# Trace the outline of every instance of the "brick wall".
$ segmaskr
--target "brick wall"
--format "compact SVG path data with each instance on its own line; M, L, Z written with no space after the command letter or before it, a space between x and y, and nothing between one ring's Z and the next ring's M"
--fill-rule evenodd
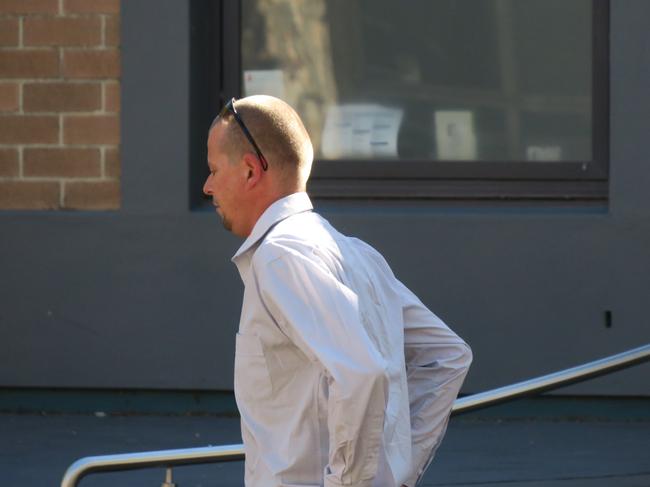
M120 206L120 159L119 154L120 132L120 57L119 0L0 0L0 209L114 209Z

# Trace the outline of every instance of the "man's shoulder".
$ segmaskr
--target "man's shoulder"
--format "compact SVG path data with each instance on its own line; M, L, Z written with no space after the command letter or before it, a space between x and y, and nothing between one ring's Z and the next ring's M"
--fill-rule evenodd
M308 254L313 246L308 240L289 235L269 235L263 240L255 250L252 259L253 266L265 265L270 263L275 260L293 255L298 256Z
M307 256L313 254L313 250L324 243L324 237L329 234L323 225L324 220L314 213L307 212L294 215L275 224L260 242L254 252L252 261L254 265L265 265L279 258L291 256Z
M371 245L357 237L346 236L338 231L326 220L317 214L311 212L299 218L293 217L283 221L274 226L260 243L253 255L252 263L253 267L265 266L276 260L285 258L294 259L294 264L298 261L305 260L330 269L344 268L350 265L357 266L362 266L368 269L374 268L392 274L389 264L380 252Z

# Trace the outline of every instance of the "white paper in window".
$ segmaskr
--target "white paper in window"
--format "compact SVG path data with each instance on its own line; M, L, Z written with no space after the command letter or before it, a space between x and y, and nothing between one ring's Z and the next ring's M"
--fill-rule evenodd
M434 113L436 144L437 148L437 158L441 160L476 160L477 156L477 147L474 123L474 113L471 111L435 111Z
M397 157L397 139L403 116L403 110L371 104L348 104L346 105L332 105L328 107L322 139L321 151L324 158L329 159L338 159L347 157L358 158L385 157Z
M555 145L548 146L528 146L526 150L527 161L538 161L553 162L562 160L562 147Z
M268 95L283 99L285 95L284 76L282 70L247 70L243 72L244 86L244 90L245 96L256 95Z

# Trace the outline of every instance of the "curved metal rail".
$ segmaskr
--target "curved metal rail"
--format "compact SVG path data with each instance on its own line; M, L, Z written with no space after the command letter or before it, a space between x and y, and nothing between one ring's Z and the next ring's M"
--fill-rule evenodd
M637 348L564 370L488 391L457 399L452 409L454 415L488 407L514 399L556 389L636 365L650 360L650 343ZM75 487L82 478L90 473L138 469L153 467L164 467L168 469L168 481L162 485L172 485L170 468L174 466L244 460L243 444L143 452L85 457L74 462L67 470L61 482L61 487Z

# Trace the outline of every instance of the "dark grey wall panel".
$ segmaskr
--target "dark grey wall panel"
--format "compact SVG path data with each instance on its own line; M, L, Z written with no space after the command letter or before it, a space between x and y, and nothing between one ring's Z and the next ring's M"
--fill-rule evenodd
M115 212L0 212L0 386L86 387L180 389L231 389L233 338L238 322L242 285L230 259L240 242L223 230L213 212L188 210L189 47L188 2L131 0L123 3L123 209ZM611 73L611 182L608 208L443 208L417 203L317 202L317 208L344 232L362 237L383 252L399 277L474 346L475 362L464 390L476 391L566 367L650 342L650 326L646 311L650 293L650 149L647 144L650 122L648 101L650 38L644 19L650 18L650 2L612 2ZM643 366L567 390L572 393L650 395L650 365ZM612 311L612 328L605 327L604 311Z
M650 3L645 0L634 0L627 2L611 2L611 68L610 79L611 101L611 118L610 122L611 138L611 209L614 214L624 213L637 216L642 220L649 217L650 172L648 166L650 151L648 144L648 139L650 120L650 97L647 93L650 80L650 38L648 24L650 17Z
M3 254L14 256L3 263L2 295L4 304L2 313L3 339L0 349L0 384L15 386L202 388L225 387L229 382L232 357L230 344L236 328L241 288L238 275L226 255L218 258L211 243L217 240L234 249L237 244L207 221L206 215L139 217L112 215L77 214L64 216L55 222L50 217L4 218L3 225L9 238L3 240ZM228 282L229 286L215 286L216 282Z
M189 205L188 189L189 185L189 79L189 2L173 0L152 1L144 0L122 1L122 127L122 180L123 212L163 213L185 213Z
M3 216L3 227L8 229L1 254L14 256L4 262L1 293L4 298L3 335L10 338L0 346L0 383L4 385L39 386L222 389L231 387L232 342L238 319L242 285L229 257L240 243L221 228L212 212L179 216L132 217L120 215L71 214L54 221L50 216ZM472 212L451 215L435 210L424 212L343 211L325 208L324 214L340 228L370 241L387 256L399 277L421 295L422 299L472 343L476 359L467 390L483 389L624 350L647 338L647 323L642 320L650 284L648 269L637 266L647 260L647 247L607 215L568 216ZM604 390L586 387L583 392L611 392L649 395L646 366ZM603 314L605 308L613 311L613 328L605 328Z

